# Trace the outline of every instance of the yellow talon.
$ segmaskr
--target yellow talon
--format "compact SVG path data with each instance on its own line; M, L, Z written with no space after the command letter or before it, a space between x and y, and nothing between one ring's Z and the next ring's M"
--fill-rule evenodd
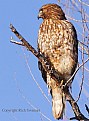
M63 84L63 80L61 80L60 86L64 85Z

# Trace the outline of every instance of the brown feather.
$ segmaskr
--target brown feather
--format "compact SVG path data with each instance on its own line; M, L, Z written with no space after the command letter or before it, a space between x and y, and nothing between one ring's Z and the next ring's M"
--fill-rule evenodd
M49 59L49 60L52 64L53 67L60 72L63 76L63 84L71 77L75 70L77 64L78 58L78 44L76 31L74 27L70 22L66 20L65 15L61 8L58 5L54 4L47 4L43 6L42 7L39 12L40 13L38 17L41 18L43 18L43 21L40 27L38 35L38 52L42 54ZM50 88L51 89L52 101L52 108L53 114L56 119L58 119L62 117L65 106L65 95L60 88L60 86L57 82L47 75L47 73L44 69L41 63L39 63L39 66L42 73L42 75L45 81ZM69 83L69 87L70 85L71 83ZM61 81L60 79L59 81ZM72 82L72 80L70 81Z

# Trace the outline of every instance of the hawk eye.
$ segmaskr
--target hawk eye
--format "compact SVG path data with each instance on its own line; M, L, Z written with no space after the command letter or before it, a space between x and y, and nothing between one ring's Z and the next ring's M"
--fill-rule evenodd
M39 11L39 12L43 12L43 11L42 7Z

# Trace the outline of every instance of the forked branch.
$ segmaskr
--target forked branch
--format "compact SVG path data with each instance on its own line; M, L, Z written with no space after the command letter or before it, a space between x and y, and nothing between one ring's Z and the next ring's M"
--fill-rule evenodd
M46 71L47 71L52 78L59 83L59 79L60 81L62 79L63 81L63 76L56 70L54 68L51 63L51 62L48 61L47 58L46 58L42 55L40 54L27 42L15 28L12 24L10 24L10 28L13 33L19 38L21 42L13 41L13 39L11 39L11 42L19 45L25 46L27 49L28 50L33 53L42 64L45 70ZM67 99L67 100L70 104L72 107L73 111L75 115L75 117L73 118L71 118L71 120L76 119L80 121L89 121L89 119L86 118L81 112L78 105L77 104L70 93L68 89L67 90L66 92L66 88L64 89L63 90L66 95Z

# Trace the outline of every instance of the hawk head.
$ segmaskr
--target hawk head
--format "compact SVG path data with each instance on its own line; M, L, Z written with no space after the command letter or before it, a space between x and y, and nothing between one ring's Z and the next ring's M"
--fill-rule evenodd
M47 4L45 5L44 5L40 8L38 16L38 20L39 18L46 19L58 19L62 20L66 19L65 15L63 11L60 6L59 6L56 4Z

